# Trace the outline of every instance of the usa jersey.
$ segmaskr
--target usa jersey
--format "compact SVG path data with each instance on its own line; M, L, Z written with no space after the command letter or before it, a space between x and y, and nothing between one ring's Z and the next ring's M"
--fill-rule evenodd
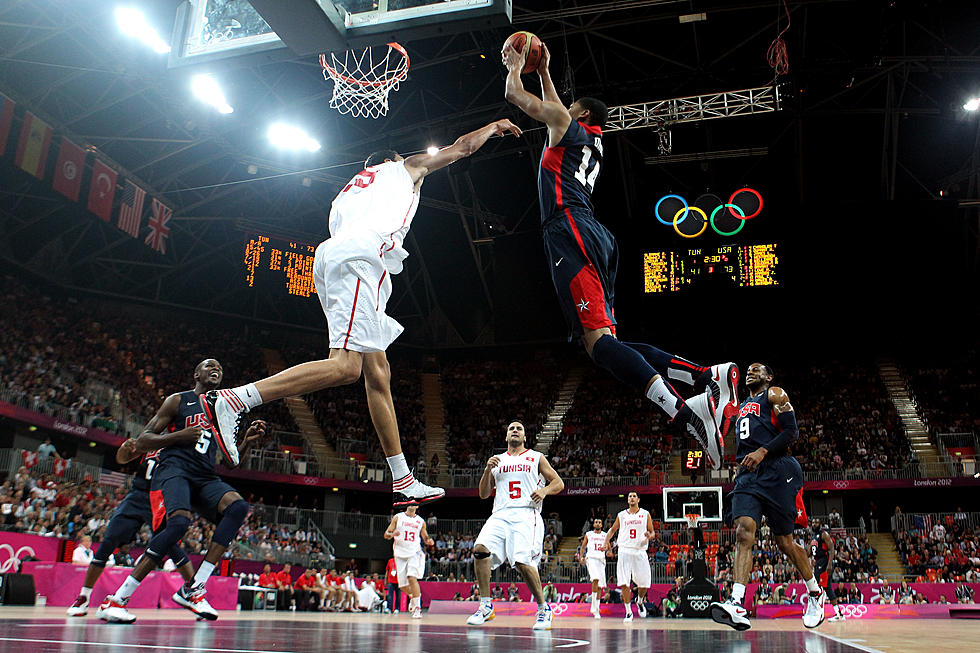
M197 442L172 445L161 450L158 453L160 463L173 464L187 471L195 471L213 474L215 470L217 445L213 442L214 436L211 430L211 426L201 409L198 395L193 390L180 392L177 414L170 426L171 432L199 426L203 429Z
M140 467L134 475L131 487L132 490L139 490L149 493L154 469L159 464L159 451L153 451L145 454L141 461Z
M736 419L736 431L738 438L736 454L736 461L740 461L748 454L761 447L768 447L771 442L782 430L768 397L768 388L761 392L748 398L740 405L738 415ZM770 458L785 454L784 450L780 452L771 451L766 458Z
M403 512L396 515L396 529L400 533L393 541L393 552L395 557L410 557L416 555L421 552L421 530L425 523L420 516L411 517Z
M646 549L648 542L646 535L649 512L641 508L635 513L631 513L628 509L622 511L618 514L619 524L619 529L617 541L619 549Z
M491 471L496 491L492 513L511 508L532 508L541 513L543 502L534 502L531 496L533 492L545 484L539 473L541 453L533 450L526 450L520 454L512 455L505 452L497 455L500 463Z
M403 247L404 239L410 228L419 203L419 195L403 161L389 162L369 167L357 174L338 194L333 201L329 218L330 239L342 239L367 235L377 240L378 252L390 274L398 274L402 269L402 261L409 255Z
M586 558L597 559L605 559L605 553L602 549L606 536L606 532L587 531L586 536Z
M811 543L811 556L814 560L816 566L826 568L829 562L829 550L821 535L826 531L824 527L821 528L816 537Z
M592 214L593 208L591 198L602 163L603 152L601 127L581 124L573 120L557 145L544 148L539 166L538 185L540 207L542 223L566 210L585 210Z

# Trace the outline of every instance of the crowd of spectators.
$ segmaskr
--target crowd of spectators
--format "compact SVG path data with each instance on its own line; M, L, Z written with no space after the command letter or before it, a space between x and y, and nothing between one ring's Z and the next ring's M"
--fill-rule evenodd
M943 516L935 515L916 515L897 521L897 529L894 533L899 554L909 573L928 581L953 582L957 581L980 582L980 532L971 526L968 514L959 508L955 513Z
M916 401L919 415L932 431L938 433L980 433L980 387L978 383L977 372L980 359L976 347L961 352L955 357L951 357L938 366L932 361L911 360L902 367L908 378L907 385Z

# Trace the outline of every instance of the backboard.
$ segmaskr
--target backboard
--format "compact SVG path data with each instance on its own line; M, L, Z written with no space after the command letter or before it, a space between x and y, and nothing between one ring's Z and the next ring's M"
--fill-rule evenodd
M723 495L721 486L704 486L702 487L665 487L663 493L664 522L669 523L687 523L686 514L700 514L699 522L721 522L723 517Z

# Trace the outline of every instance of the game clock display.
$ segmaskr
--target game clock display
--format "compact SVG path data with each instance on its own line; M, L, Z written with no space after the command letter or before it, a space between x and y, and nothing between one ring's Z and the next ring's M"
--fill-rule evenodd
M701 286L754 287L779 285L779 262L778 247L776 243L751 245L688 248L672 251L647 252L643 254L644 293L671 293Z
M316 293L313 281L314 245L282 239L267 235L251 235L246 238L243 257L244 273L246 284L250 287L259 287L278 286L284 289L287 295L303 298L315 297Z
M703 452L700 450L688 450L684 459L684 468L687 470L699 470L703 468Z

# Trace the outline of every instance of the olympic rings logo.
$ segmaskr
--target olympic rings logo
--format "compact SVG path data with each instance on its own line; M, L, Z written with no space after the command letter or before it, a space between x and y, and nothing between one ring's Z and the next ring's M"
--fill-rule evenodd
M29 556L34 557L35 553L32 547L26 545L21 547L15 552L13 547L9 544L5 543L0 545L0 551L4 551L9 552L8 557L0 562L0 573L8 573L16 570L20 562L21 554L26 552Z
M708 609L710 602L706 600L696 600L690 602L690 605L693 610L697 612L702 612Z
M554 616L559 616L565 612L568 608L568 605L564 603L551 603L550 606L552 610Z
M727 202L723 202L716 194L706 193L700 196L693 204L689 204L681 195L669 194L660 198L655 205L654 214L657 220L662 224L673 227L676 233L683 238L695 238L703 234L709 225L720 236L733 236L741 231L746 221L756 217L761 213L763 206L763 196L755 189L744 187L733 192ZM686 233L678 227L693 214L698 214L701 221L700 229L693 233ZM725 216L738 222L738 226L729 231L722 230L717 224ZM713 204L715 208L709 209Z
M845 489L849 487L850 483L847 481L834 481L833 485L835 489Z
M848 604L838 605L839 610L845 617L852 618L860 618L866 614L868 610L867 606L859 604L854 605Z

